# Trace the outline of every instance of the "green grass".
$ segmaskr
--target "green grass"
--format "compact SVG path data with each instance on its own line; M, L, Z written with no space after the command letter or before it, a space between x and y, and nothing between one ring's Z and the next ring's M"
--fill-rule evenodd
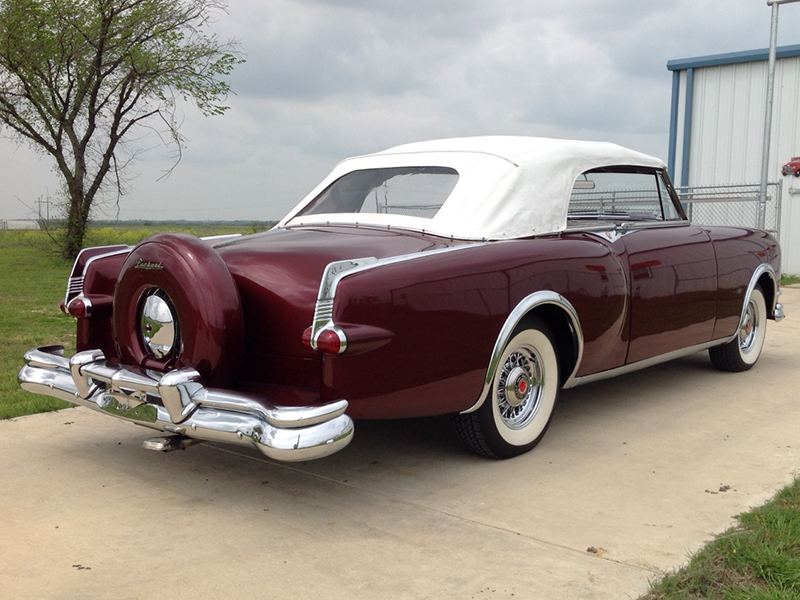
M782 275L781 280L781 286L796 284L800 283L800 276L790 275Z
M24 352L36 346L55 344L65 345L69 352L74 352L75 326L74 320L60 312L59 305L64 296L66 282L71 265L57 257L58 253L42 232L22 231L0 231L0 305L0 337L5 341L0 346L0 419L62 408L68 405L54 398L29 393L20 389L16 377L23 363L22 357Z
M59 249L42 231L24 231L2 230L0 236L0 336L4 343L0 344L0 419L60 409L71 405L51 397L25 392L17 385L17 374L23 363L23 352L38 346L58 344L65 346L67 356L75 352L75 320L60 312L59 305L64 296L67 279L73 263L61 260ZM152 234L163 231L181 231L198 235L218 235L230 233L249 233L261 227L259 223L246 226L193 224L189 223L173 224L166 223L120 227L90 227L85 246L121 244L134 244Z
M800 598L800 478L793 483L780 492L766 505L737 517L737 525L719 536L691 558L687 566L669 575L652 586L650 592L639 600L697 600L701 599L738 600L786 600Z

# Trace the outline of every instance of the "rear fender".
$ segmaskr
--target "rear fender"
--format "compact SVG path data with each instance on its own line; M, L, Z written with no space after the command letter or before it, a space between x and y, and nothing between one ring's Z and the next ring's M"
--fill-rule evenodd
M488 396L503 350L511 339L514 333L527 317L545 309L557 311L568 325L570 340L559 340L559 354L562 361L571 357L572 368L566 380L573 378L577 372L582 358L584 341L582 330L576 310L568 300L558 293L551 291L538 291L524 298L515 308L507 318L496 340L484 381L483 389L477 402L463 413L470 413L480 408ZM566 352L568 346L572 351ZM552 316L548 321L553 321Z

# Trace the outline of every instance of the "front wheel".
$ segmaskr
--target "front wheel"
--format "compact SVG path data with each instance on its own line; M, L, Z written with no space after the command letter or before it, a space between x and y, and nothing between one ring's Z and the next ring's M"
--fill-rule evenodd
M750 295L736 336L726 344L710 348L709 353L712 362L717 369L732 372L740 372L748 370L755 364L759 357L765 340L767 314L766 301L761 288L757 285Z
M533 448L543 437L549 425L560 386L558 358L552 333L545 323L538 320L526 322L527 328L516 331L501 354L488 396L481 407L473 413L456 415L456 429L462 442L470 449L481 455L493 458L508 458L522 454Z

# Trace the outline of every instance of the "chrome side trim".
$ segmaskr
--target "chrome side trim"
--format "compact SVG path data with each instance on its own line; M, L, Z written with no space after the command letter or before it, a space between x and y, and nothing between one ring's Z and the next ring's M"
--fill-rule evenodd
M25 355L26 364L17 375L22 388L28 391L51 396L157 430L201 440L224 442L254 447L270 458L285 461L298 461L324 457L341 450L351 442L354 429L352 420L344 413L349 404L344 399L326 405L302 407L283 407L272 405L262 398L229 390L206 388L199 374L191 369L182 369L164 374L108 363L100 350L81 352L68 359L63 356L63 347L47 347L28 351Z
M91 264L97 260L120 254L126 254L132 252L133 246L127 246L123 249L120 249L121 244L117 245L99 246L95 247L85 248L80 251L73 264L68 280L67 287L64 299L64 306L68 305L69 301L83 293L84 276ZM115 248L116 250L111 251L94 256L88 259L80 272L78 272L78 265L81 259L81 255L88 251L103 249L107 248ZM226 240L243 236L239 233L234 234L229 234L201 237L200 239L204 241L209 242L213 245Z
M567 226L562 233L594 233L599 232L612 231L616 229L616 226L612 224L600 224L602 225L580 226Z
M214 242L214 243L235 238L242 237L243 234L239 233L235 233L231 234L224 234L207 236L199 237L203 241L210 242Z
M645 229L670 227L686 227L692 224L687 220L670 220L668 221L619 221L614 223L582 226L567 226L561 233L593 233L609 231L621 230L627 233L640 229ZM584 219L578 219L573 218L573 221L579 221ZM588 221L592 219L585 219Z
M465 249L488 245L488 242L479 242L420 252L384 258L366 257L332 262L328 264L322 276L312 324L311 338L310 342L312 348L316 349L317 341L322 330L329 328L335 331L345 346L346 338L341 330L335 324L333 318L333 310L337 286L341 280L350 275L379 267L408 261Z
M679 220L651 221L640 221L642 222L631 221L621 222L618 226L619 229L631 231L632 230L671 227L687 227L691 225L691 221L681 219Z
M342 341L343 334L340 329L336 328L333 319L333 310L336 288L340 280L347 274L354 271L363 270L365 266L371 265L379 261L374 256L333 262L328 264L322 276L313 318L310 344L313 349L317 350L317 342L322 331L327 328L333 329Z
M83 289L84 277L82 274L77 276L70 276L68 279L64 300L64 305L67 306L72 299L83 294Z
M769 308L767 316L779 321L783 318L783 307L778 302L778 297L781 293L780 288L780 280L772 266L767 263L762 263L755 269L745 294L740 320L737 331L730 339L734 338L738 335L738 331L743 325L747 310L748 303L752 293L762 275L768 274L772 280L775 293L772 300L772 306Z
M681 349L609 370L585 376L577 377L571 377L562 388L565 389L576 387L588 383L622 375L636 371L681 357L690 355L707 349L711 347L727 343L728 339L720 339L708 342L687 348Z
M482 391L475 404L461 413L470 413L480 408L488 396L503 350L509 342L516 327L529 312L535 308L546 304L555 305L564 311L571 321L574 339L577 347L577 360L569 379L573 378L579 367L582 359L584 342L582 330L576 310L568 300L558 293L551 291L540 291L532 294L523 299L514 309L507 318L496 340L487 370Z
M106 248L119 248L120 245L110 245L97 247L85 248L81 250L76 258L68 279L67 287L64 299L65 308L73 298L83 294L83 290L84 276L90 266L94 261L116 255L130 253L133 248L130 245L123 249L119 249L94 256L88 259L79 273L78 266L82 254L88 251Z

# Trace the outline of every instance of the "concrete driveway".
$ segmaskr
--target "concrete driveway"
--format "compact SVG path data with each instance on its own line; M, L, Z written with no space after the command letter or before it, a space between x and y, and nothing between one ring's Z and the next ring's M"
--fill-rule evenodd
M800 466L800 289L785 289L786 320L769 324L765 349L757 367L745 374L717 373L704 353L631 375L564 392L547 436L531 454L501 462L481 459L463 451L451 436L448 419L358 423L354 442L342 453L320 461L294 465L272 463L254 452L207 444L164 455L139 449L149 431L78 408L0 422L0 596L11 599L291 598L455 598L460 599L633 598L645 591L649 580L685 562L688 554L731 524L734 515L762 503L797 474Z

